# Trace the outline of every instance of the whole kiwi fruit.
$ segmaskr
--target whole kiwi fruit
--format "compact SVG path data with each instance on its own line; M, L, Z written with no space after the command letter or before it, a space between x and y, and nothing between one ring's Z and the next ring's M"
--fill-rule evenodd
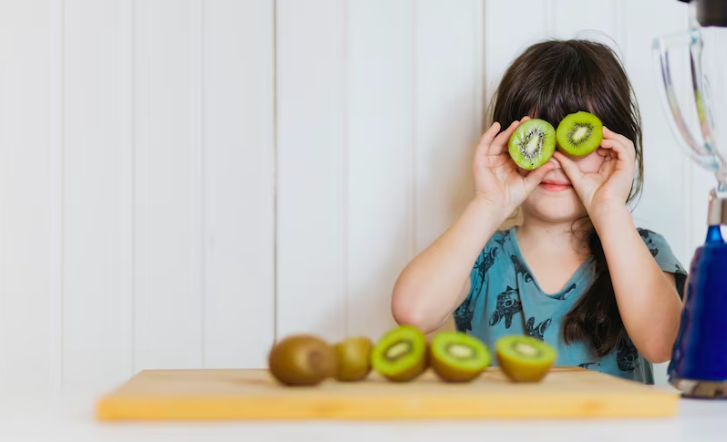
M337 363L334 348L325 341L315 336L309 335L294 335L285 338L274 345L269 354L268 363L271 374L282 384L290 386L310 386L317 385L335 375Z
M334 349L336 354L337 364L337 369L335 377L338 381L359 381L365 379L371 371L370 357L373 345L371 339L361 336L356 337L349 337L336 344Z

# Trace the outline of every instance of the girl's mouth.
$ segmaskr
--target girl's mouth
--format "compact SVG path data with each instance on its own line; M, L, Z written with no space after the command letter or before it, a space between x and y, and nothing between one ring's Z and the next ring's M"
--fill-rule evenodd
M569 184L567 184L552 182L541 182L539 186L543 189L550 192L557 192L569 190L573 187Z

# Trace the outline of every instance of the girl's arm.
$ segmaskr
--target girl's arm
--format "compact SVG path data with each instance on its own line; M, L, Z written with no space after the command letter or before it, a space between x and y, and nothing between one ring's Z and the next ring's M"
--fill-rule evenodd
M514 121L508 129L498 134L500 126L497 122L483 135L477 148L473 162L473 172L476 196L456 222L433 244L419 255L404 269L394 287L392 299L392 313L397 323L417 326L426 333L436 330L465 298L470 288L469 276L477 257L495 231L540 182L547 173L556 167L555 162L550 162L525 177L519 175L515 164L510 157L507 148L509 138L521 122L527 121L527 116L520 121Z
M680 320L681 302L677 290L674 276L663 272L634 226L630 213L625 205L600 207L592 213L591 219L601 239L606 257L621 317L628 334L641 354L652 363L664 362L670 359L673 346L678 334Z
M440 238L408 264L401 274L394 287L392 302L392 312L397 323L417 326L426 334L440 327L446 319L464 300L470 289L470 280L469 276L475 261L489 239L507 216L506 211L483 199L475 198L467 207L462 215Z
M635 148L633 143L625 137L604 127L603 132L604 137L597 154L605 158L599 172L584 174L572 160L557 151L554 156L572 183L586 209L603 245L620 314L627 332L637 349L646 359L653 363L663 362L669 359L679 328L681 305L674 278L665 274L661 269L636 230L626 204L635 174Z

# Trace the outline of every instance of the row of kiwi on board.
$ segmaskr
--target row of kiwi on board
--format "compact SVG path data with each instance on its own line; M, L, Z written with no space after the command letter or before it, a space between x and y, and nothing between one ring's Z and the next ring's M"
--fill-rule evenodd
M268 363L271 374L282 384L290 386L314 386L332 377L341 382L354 382L366 379L373 369L385 378L393 382L406 382L414 380L430 368L445 382L468 382L477 378L491 363L492 358L488 347L478 338L461 332L449 331L439 332L429 343L422 331L414 327L405 325L388 331L376 344L366 337L351 337L332 345L316 336L308 335L295 335L287 337L274 345L269 354ZM538 382L546 375L556 358L556 350L546 343L528 336L512 335L500 338L495 345L495 355L502 370L513 382Z
M603 138L603 125L599 118L592 114L584 111L568 114L561 122L556 129L547 121L539 119L531 119L521 124L510 137L509 144L509 154L516 164L525 170L533 170L547 163L553 155L556 149L556 141L560 150L567 154L574 156L584 156L596 150L600 145Z

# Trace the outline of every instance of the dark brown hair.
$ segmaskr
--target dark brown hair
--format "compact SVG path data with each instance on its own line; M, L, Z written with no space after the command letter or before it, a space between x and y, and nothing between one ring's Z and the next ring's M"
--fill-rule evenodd
M606 127L630 139L635 144L637 173L628 199L629 203L640 195L643 184L642 135L640 114L633 90L625 71L616 54L606 45L588 40L544 41L530 47L513 62L504 75L493 99L492 118L504 128L527 115L548 121L555 127L568 114L583 110L598 116ZM603 248L597 233L588 222L589 229L585 238L596 263L596 280L563 320L562 334L565 342L587 341L596 355L603 357L612 352L627 336L618 308Z

